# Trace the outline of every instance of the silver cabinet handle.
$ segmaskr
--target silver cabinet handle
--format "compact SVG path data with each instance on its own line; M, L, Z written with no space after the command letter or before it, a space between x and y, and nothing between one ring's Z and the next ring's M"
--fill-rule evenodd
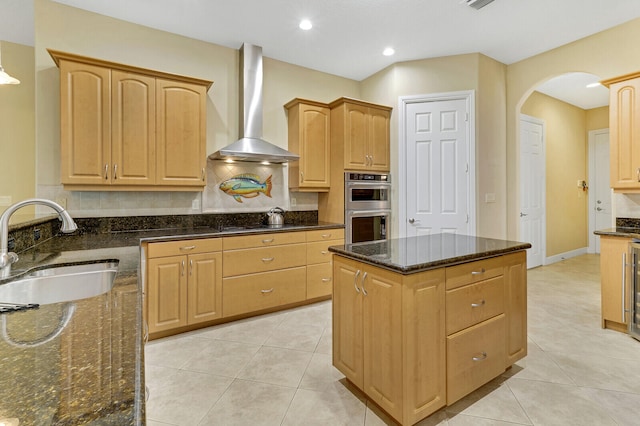
M471 307L473 308L480 307L485 305L486 301L484 299L479 303L471 303Z
M205 172L205 168L202 168L201 174L201 178L204 183L205 180L205 176L206 178Z
M188 251L192 250L196 248L196 245L192 245L190 246L186 246L180 247L180 250L183 251Z
M265 263L268 263L273 261L275 258L273 257L269 257L271 258L264 258L260 259Z
M143 342L145 344L148 342L149 338L149 328L148 323L145 319L144 323L144 327Z
M358 270L357 271L354 278L354 286L357 293L360 293L360 289L357 285L357 280L361 272L362 271Z
M332 234L330 233L328 234L322 234L321 238L322 237L324 239L330 238Z
M193 268L194 264L193 259L190 259L189 263L190 265L190 270L189 275L192 276L193 274Z
M369 295L364 286L366 278L368 273L366 272L365 271L362 277L361 284L362 291L364 296L365 296Z
M321 254L324 255L328 254L330 252L326 251L322 250L324 251L321 251Z
M262 242L264 244L268 244L273 242L274 240L274 238L270 238L272 239L263 239Z
M480 275L485 273L486 272L485 268L481 268L481 270L479 271L472 271L471 274L474 275Z
M640 168L637 168L637 172L636 170L637 176L637 181L640 182Z
M185 263L184 259L181 263L182 269L181 276L183 276L184 278L185 272Z
M263 289L262 288L261 293L264 294L270 293L274 291L274 288L269 288L271 289Z
M321 281L324 282L329 282L333 279L329 277L327 278L322 278Z
M117 164L114 164L114 180L117 180Z
M621 313L622 323L626 322L625 321L626 308L625 310L626 303L626 252L622 254L622 293L621 291L622 297L622 304Z
M303 182L304 182L304 174L301 170L300 175L300 179L301 177L300 181Z
M483 351L484 352L481 352L480 356L473 356L472 359L475 362L482 361L486 359L487 357L487 353Z
M105 174L104 176L105 180L108 180L108 175L109 167L108 163L106 164L105 165Z

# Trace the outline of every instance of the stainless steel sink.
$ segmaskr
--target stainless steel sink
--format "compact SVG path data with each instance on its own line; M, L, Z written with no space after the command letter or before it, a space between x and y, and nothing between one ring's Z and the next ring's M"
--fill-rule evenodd
M0 285L0 302L14 304L38 304L42 305L76 300L93 297L109 291L113 286L118 266L118 262L100 262L96 263L66 266L60 266L37 270L24 276L23 278Z

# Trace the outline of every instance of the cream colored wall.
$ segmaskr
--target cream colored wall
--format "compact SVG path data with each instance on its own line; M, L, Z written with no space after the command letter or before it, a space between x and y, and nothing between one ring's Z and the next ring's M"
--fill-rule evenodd
M605 106L586 110L586 130L588 131L609 128L609 106Z
M506 207L506 187L504 183L505 169L505 65L479 54L469 54L397 63L362 81L362 98L372 102L388 105L394 108L391 118L391 174L396 183L401 172L398 168L399 148L398 98L404 96L474 90L476 99L476 191L477 203L476 216L477 234L482 236L502 238L506 235L505 215ZM395 184L392 199L394 211L398 211L399 195ZM392 236L398 236L399 218L396 213L393 218ZM484 203L486 193L496 194L496 203Z
M38 194L52 199L65 198L70 211L79 216L145 214L186 214L199 212L191 209L191 202L201 197L200 193L185 193L65 192L60 185L59 154L59 71L47 52L47 48L178 74L186 75L215 81L208 93L207 108L207 149L210 153L238 139L239 100L238 73L239 51L107 17L46 0L35 0L37 108L38 121L37 126ZM264 138L281 147L287 148L287 128L285 111L283 105L294 97L299 97L327 101L343 96L359 97L359 82L264 58Z
M640 43L634 42L640 39L640 18L558 48L507 66L507 190L508 199L507 218L509 239L519 238L519 172L518 159L519 155L518 136L519 131L518 116L522 104L533 90L541 83L553 77L570 72L587 72L605 79L637 71L640 67Z
M2 159L0 185L0 197L10 197L10 204L35 196L35 115L35 84L34 47L4 41L0 41L1 61L6 72L21 81L20 85L0 85L0 159ZM31 206L21 210L12 221L33 219L33 210ZM6 209L6 205L0 205L0 213Z
M587 193L577 187L577 180L588 180L587 161L587 112L582 109L538 92L533 92L522 106L522 113L541 119L545 122L546 134L545 156L546 168L546 258L584 248L588 245Z

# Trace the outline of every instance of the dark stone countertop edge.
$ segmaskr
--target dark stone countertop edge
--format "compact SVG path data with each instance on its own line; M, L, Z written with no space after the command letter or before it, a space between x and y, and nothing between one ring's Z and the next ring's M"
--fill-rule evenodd
M531 244L527 243L521 243L521 244L502 249L498 249L457 256L416 264L405 266L396 264L374 256L370 256L353 252L344 248L347 246L330 246L329 251L348 258L365 262L371 265L381 267L385 269L405 275L423 272L428 270L460 264L506 254L531 248Z
M607 236L611 236L633 238L640 238L640 228L632 227L616 227L614 228L610 228L599 230L594 231L594 235Z

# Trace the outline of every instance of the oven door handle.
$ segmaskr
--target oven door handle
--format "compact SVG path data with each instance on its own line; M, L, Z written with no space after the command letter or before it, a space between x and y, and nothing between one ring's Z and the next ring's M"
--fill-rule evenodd
M380 216L382 215L387 217L391 215L391 210L387 209L376 209L374 210L347 210L347 216L350 217L374 216Z

